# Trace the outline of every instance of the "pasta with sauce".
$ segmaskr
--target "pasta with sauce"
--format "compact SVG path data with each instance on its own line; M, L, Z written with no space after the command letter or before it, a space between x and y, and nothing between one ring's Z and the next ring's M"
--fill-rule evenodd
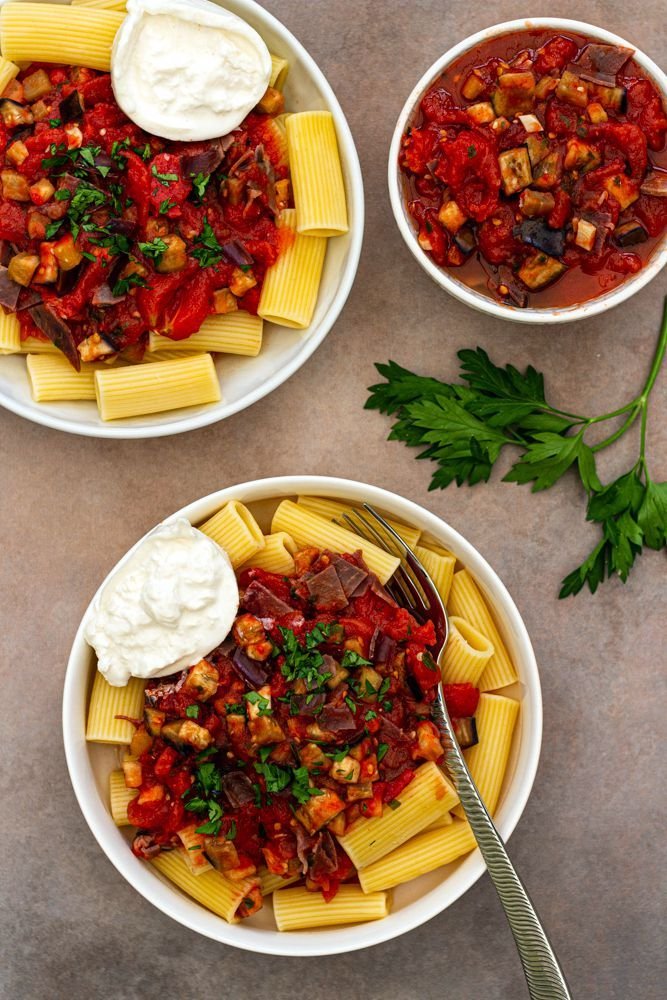
M461 813L455 789L440 767L444 751L429 708L439 676L423 666L423 655L436 638L432 622L420 624L391 600L380 582L391 577L395 567L375 558L373 550L360 551L361 540L326 518L348 508L343 502L320 498L301 497L297 503L284 499L276 505L269 535L264 536L251 508L231 500L200 527L228 551L238 577L242 601L229 638L198 663L171 677L131 681L127 688L114 688L96 671L89 711L88 739L128 745L121 769L109 774L110 811L117 826L138 828L131 849L203 906L232 923L253 916L270 896L278 930L287 931L381 919L390 911L390 888L455 861L475 848L474 837ZM443 656L444 694L472 775L491 814L497 807L521 704L507 693L481 692L477 686L494 648L488 634L455 615L452 626L457 639L450 656ZM436 556L455 561L454 555L426 542ZM395 522L403 533L420 532Z

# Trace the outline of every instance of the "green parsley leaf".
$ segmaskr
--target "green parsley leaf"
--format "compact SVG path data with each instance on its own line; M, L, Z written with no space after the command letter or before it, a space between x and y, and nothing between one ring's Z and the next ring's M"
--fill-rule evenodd
M138 249L146 256L154 260L160 260L163 255L168 249L168 244L162 239L158 236L149 242L138 242Z
M310 779L308 770L304 767L300 767L292 770L292 782L290 790L292 794L300 804L305 804L310 798L324 794L323 790L310 785Z
M356 704L353 699L349 696L345 696L345 701L350 711L354 713L356 710Z
M112 291L112 295L119 297L126 294L131 287L149 287L147 282L139 273L130 273L127 277L117 280L113 286Z
M204 220L202 231L200 235L195 239L195 248L191 251L191 255L197 260L202 268L208 267L218 263L222 260L223 255L221 246L208 220Z
M237 825L235 820L232 820L229 828L225 836L229 840L234 840L237 834Z
M64 221L65 220L61 219L50 223L45 230L45 238L50 241L58 232L62 226Z
M257 707L259 716L269 716L273 714L270 705L270 700L264 696L255 691L250 691L243 696L246 701L250 704Z
M200 713L200 707L197 703L187 706L185 712L186 716L190 718L198 718Z
M54 128L59 127L62 123L61 119L57 118L52 118L54 119L49 119L49 125Z
M400 800L396 799L392 799L386 804L393 810L394 810L398 809L401 805L401 804Z
M364 721L370 721L377 718L377 712L376 712L372 710L368 710L365 715L364 717Z
M380 763L389 750L388 744L384 743L379 743L377 750L377 759L378 763Z
M256 772L264 777L266 785L267 792L272 793L276 793L281 791L289 785L291 780L291 772L273 763L259 763L255 762L254 767Z
M207 187L211 178L211 174L204 174L200 172L196 176L192 178L193 187L199 200L203 199Z
M160 204L158 210L159 214L166 214L171 208L176 206L176 202L172 202L168 199L164 199Z
M71 199L71 194L70 190L66 188L61 188L63 189L56 190L54 194L54 199L57 201L63 201Z
M164 186L168 186L170 182L175 182L179 180L178 174L172 173L160 173L154 163L151 167L151 174Z
M341 664L343 668L366 666L371 665L371 660L366 659L356 652L352 650L345 650Z

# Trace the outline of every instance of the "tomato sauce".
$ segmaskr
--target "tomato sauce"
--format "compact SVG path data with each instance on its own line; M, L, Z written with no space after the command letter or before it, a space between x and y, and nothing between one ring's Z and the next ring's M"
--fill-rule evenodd
M147 134L126 117L115 102L109 74L82 68L32 64L10 83L0 99L0 154L2 158L2 192L0 196L1 306L18 314L23 336L53 339L74 365L127 351L138 361L151 330L180 341L198 330L207 315L243 309L255 314L266 270L278 259L286 236L276 225L277 212L292 205L284 138L274 116L254 111L228 136L204 142L173 142Z
M422 248L441 266L474 290L516 306L561 307L584 302L616 287L647 264L667 229L667 118L660 93L632 58L632 51L602 45L575 33L559 35L542 30L527 30L491 39L455 60L424 95L404 136L400 157L406 199Z
M230 638L198 664L179 675L147 682L145 719L137 728L131 749L138 761L130 765L138 794L128 807L128 818L138 829L132 848L143 859L188 844L185 860L195 863L188 851L199 850L229 878L256 874L261 866L282 877L305 877L305 886L331 899L340 883L355 877L354 867L331 834L343 834L356 819L380 815L387 804L393 806L423 760L442 762L443 748L430 715L440 671L428 652L436 638L432 621L417 622L405 609L398 607L357 555L343 557L311 549L295 555L298 573L289 579L254 567L240 574L241 604ZM468 683L445 686L446 699L453 718L473 717L480 692Z

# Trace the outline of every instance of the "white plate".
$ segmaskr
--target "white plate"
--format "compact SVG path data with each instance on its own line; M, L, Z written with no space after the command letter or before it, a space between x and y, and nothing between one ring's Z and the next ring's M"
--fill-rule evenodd
M407 932L448 907L475 883L485 869L479 852L394 889L390 916L378 921L346 927L282 933L276 931L269 899L259 915L234 926L201 907L130 852L131 833L117 829L110 815L108 800L108 775L118 764L115 748L85 743L85 724L89 692L95 669L94 653L85 641L81 625L74 640L66 674L63 704L64 745L70 776L79 805L98 843L119 872L151 903L185 926L215 940L251 951L290 956L310 956L343 953L381 943ZM277 502L286 496L311 494L373 504L388 514L422 529L435 541L455 553L473 575L492 608L520 677L512 693L521 700L521 710L495 821L505 840L512 833L528 800L538 763L542 730L542 705L538 670L528 634L514 602L495 572L469 542L428 510L385 490L346 480L312 476L265 479L228 487L186 506L172 516L185 516L194 524L201 523L231 498L249 504L265 531Z
M286 106L289 111L328 109L334 117L346 189L350 232L329 240L318 300L312 323L308 329L299 331L264 323L264 344L258 357L218 356L216 365L221 385L222 399L219 403L110 422L101 421L94 401L81 401L37 404L32 399L24 355L0 357L0 404L23 417L56 429L93 437L118 438L158 437L192 430L221 420L245 408L277 388L300 368L324 339L344 306L355 277L363 239L364 217L363 185L358 157L349 126L331 87L310 55L282 24L252 0L226 0L222 5L242 17L258 31L273 53L288 59L290 67L285 90Z
M456 277L456 269L440 268L418 244L413 221L408 212L404 194L402 173L398 164L402 137L425 92L454 60L480 44L498 36L522 31L543 29L560 33L574 32L602 42L634 49L634 59L656 86L667 106L667 76L653 61L630 42L601 28L583 22L559 18L537 17L504 22L486 28L456 44L427 69L407 99L399 116L391 142L388 166L388 184L392 210L400 232L409 250L426 273L445 291L474 309L499 318L537 326L582 320L606 311L633 296L659 273L667 263L667 231L644 267L635 275L630 276L614 289L582 303L558 308L536 307L520 308L499 302L468 286Z

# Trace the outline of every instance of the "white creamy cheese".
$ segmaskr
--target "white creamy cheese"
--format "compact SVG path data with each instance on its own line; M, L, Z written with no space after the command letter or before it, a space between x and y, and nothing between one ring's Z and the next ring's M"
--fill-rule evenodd
M126 17L116 35L112 51L111 70L112 85L117 102L130 119L152 134L174 140L193 141L223 136L235 129L259 101L268 86L271 72L271 57L266 45L258 33L239 17L207 0L128 0Z
M230 630L239 607L239 592L233 568L227 554L210 538L196 529L183 517L158 526L149 534L109 580L95 600L85 621L85 638L97 653L99 669L111 685L124 686L131 677L150 678L168 675L194 664L223 641Z

